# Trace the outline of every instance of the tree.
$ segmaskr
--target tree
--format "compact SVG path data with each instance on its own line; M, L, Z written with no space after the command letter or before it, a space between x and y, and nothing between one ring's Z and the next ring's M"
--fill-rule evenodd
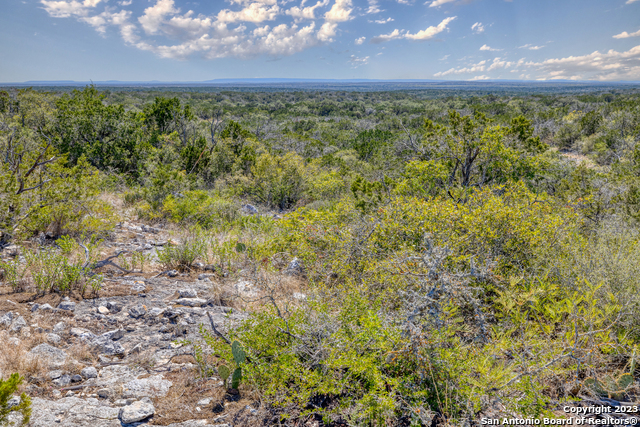
M81 156L85 156L92 165L102 170L111 170L137 177L139 172L140 162L145 157L146 147L142 130L142 125L143 114L125 111L124 105L105 105L104 101L105 95L99 93L95 86L88 86L81 91L74 90L71 96L65 94L57 100L55 132L56 138L56 147L60 151L68 154L67 158L71 165L75 165Z
M96 173L83 156L78 159L75 166L69 167L66 156L60 155L54 145L56 140L53 122L53 109L51 99L46 95L39 94L31 90L19 92L16 101L18 106L17 114L6 113L0 116L0 241L8 241L16 234L23 234L27 235L46 230L52 224L54 235L68 224L85 222L85 217L96 207L94 198L98 190Z

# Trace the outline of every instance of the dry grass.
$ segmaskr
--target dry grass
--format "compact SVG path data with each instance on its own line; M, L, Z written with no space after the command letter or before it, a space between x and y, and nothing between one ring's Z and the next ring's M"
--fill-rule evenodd
M196 409L198 400L211 396L213 404L224 401L225 392L222 387L217 386L218 380L199 381L195 379L199 373L194 369L182 369L164 375L164 378L172 382L173 386L169 390L168 394L161 398L154 399L154 405L156 409L156 413L151 424L156 425L166 425L191 419L204 419L211 420L216 417L212 410L212 403L206 407L202 407L200 411Z
M28 382L33 378L42 378L49 371L48 367L38 358L27 357L29 350L45 341L44 334L32 333L28 336L10 334L6 331L0 331L0 340L3 344L3 349L0 353L0 370L5 378L14 373L19 373ZM25 383L20 386L24 389Z

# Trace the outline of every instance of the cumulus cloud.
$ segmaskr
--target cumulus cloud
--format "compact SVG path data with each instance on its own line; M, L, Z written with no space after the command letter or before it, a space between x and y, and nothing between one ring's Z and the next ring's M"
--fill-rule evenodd
M380 43L396 39L403 38L404 34L399 31L401 30L395 29L390 33L388 34L381 34L383 35L376 36L371 39L371 43L377 44Z
M482 51L500 51L503 49L492 48L489 46L485 44L482 46L481 46L479 50Z
M538 78L547 79L597 80L602 81L631 80L640 80L640 44L624 52L610 50L604 53L598 51L585 55L551 59L539 62L526 62L525 66L539 70Z
M446 18L436 26L431 26L414 34L404 30L395 29L390 33L377 36L371 39L371 43L376 44L396 39L404 38L414 40L422 41L431 39L440 33L448 29L448 24L456 18L455 16L453 17Z
M640 1L640 0L626 0L628 1L624 4L631 4L635 2Z
M77 1L59 1L51 0L52 1L43 0L40 2L45 10L50 16L58 18L67 18L72 16L83 17L87 16L91 9L95 8L102 0L84 0L83 2Z
M431 26L414 34L407 33L405 36L406 37L413 40L428 40L432 38L436 35L448 29L447 27L450 22L457 18L455 16L444 19L441 23L436 26Z
M302 7L303 3L300 7L296 6L289 9L285 12L287 15L291 16L297 20L295 21L300 21L305 19L310 20L315 20L315 9L328 5L329 0L322 0L324 1L319 1L313 6L306 7Z
M449 75L454 74L470 74L479 72L483 72L487 69L486 65L487 61L483 60L475 64L472 64L466 67L451 68L447 71L439 72L433 75L436 77L440 77Z
M144 15L138 18L138 20L142 26L143 30L149 35L158 34L161 25L164 21L166 16L180 12L174 7L174 0L158 0L155 5L152 6L145 9Z
M636 37L640 36L640 30L637 31L632 33L629 33L625 31L619 34L613 36L613 38L618 39L628 38L632 37Z
M184 59L196 54L209 59L225 57L250 57L262 54L277 55L290 55L320 44L332 42L338 31L339 23L352 19L352 0L318 0L313 4L306 5L307 0L302 0L295 6L285 9L281 7L292 0L230 0L226 7L212 15L201 15L191 10L181 11L173 0L156 0L140 14L135 17L133 12L112 6L106 7L107 0L40 0L43 9L53 18L74 18L89 25L105 37L110 27L115 29L127 44L165 58ZM121 0L116 3L120 6L129 6L132 0ZM288 23L273 23L277 18ZM308 25L298 26L304 20L309 21ZM377 0L371 0L370 5L377 6ZM323 24L318 23L316 19L323 19ZM365 42L363 37L355 41ZM322 14L318 10L326 7Z
M363 36L363 37L358 38L355 40L355 44L360 45L362 45L366 39L367 38Z
M343 22L352 19L350 15L352 11L352 4L351 0L335 0L335 2L329 11L325 13L324 17L326 21L333 22Z
M332 38L336 35L337 24L330 22L325 22L322 26L318 32L317 37L320 40L324 42L329 42L333 40Z
M479 76L474 76L473 78L469 79L471 81L486 80L491 78L485 75L481 75Z
M456 1L457 0L435 0L430 3L429 7L438 7L444 4L449 3Z
M485 30L485 28L481 22L475 22L471 27L472 31L476 33L476 34L480 34L484 32Z
M505 69L511 67L513 64L513 62L505 61L500 58L494 58L492 64L488 67L487 71L491 71L499 69Z
M281 10L277 4L269 6L259 3L252 3L239 11L232 11L227 9L223 10L218 13L218 21L223 22L235 23L236 22L245 22L260 23L266 21L271 21L275 19Z

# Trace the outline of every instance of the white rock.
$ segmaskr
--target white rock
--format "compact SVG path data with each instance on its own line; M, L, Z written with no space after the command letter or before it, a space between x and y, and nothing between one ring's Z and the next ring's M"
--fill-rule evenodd
M67 326L66 323L61 321L61 322L56 323L56 325L54 325L53 332L58 334L63 332L65 331Z
M206 406L210 404L212 400L212 398L206 398L199 400L197 403L198 406Z
M121 409L119 417L122 422L126 424L141 421L151 416L155 413L155 409L153 405L150 401L138 401L126 406Z
M46 338L49 343L55 344L59 344L62 340L62 339L59 335L52 333L48 333L50 334L47 334Z
M179 298L181 299L174 300L173 303L191 307L200 307L207 304L208 301L204 299L198 298Z
M178 291L181 298L197 298L197 291L193 289L181 289Z
M29 351L29 357L37 358L47 366L54 368L58 368L62 366L66 363L68 357L66 352L62 350L45 343L43 343L35 347Z
M162 375L156 375L141 379L135 379L124 384L122 388L123 390L123 397L134 397L138 398L143 397L161 397L166 395L172 385L172 382L164 379Z
M98 374L97 370L95 367L91 366L92 367L87 367L81 370L81 375L86 379L97 378Z
M10 329L11 332L20 332L23 328L27 327L27 323L24 318L20 316L12 322Z

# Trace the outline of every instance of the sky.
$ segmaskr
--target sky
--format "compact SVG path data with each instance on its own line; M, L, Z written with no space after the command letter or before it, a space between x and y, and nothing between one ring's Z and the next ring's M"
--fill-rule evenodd
M0 82L21 82L33 80L120 81L200 81L225 78L396 79L480 80L487 79L534 80L565 79L611 81L640 81L640 0L225 0L0 0Z

